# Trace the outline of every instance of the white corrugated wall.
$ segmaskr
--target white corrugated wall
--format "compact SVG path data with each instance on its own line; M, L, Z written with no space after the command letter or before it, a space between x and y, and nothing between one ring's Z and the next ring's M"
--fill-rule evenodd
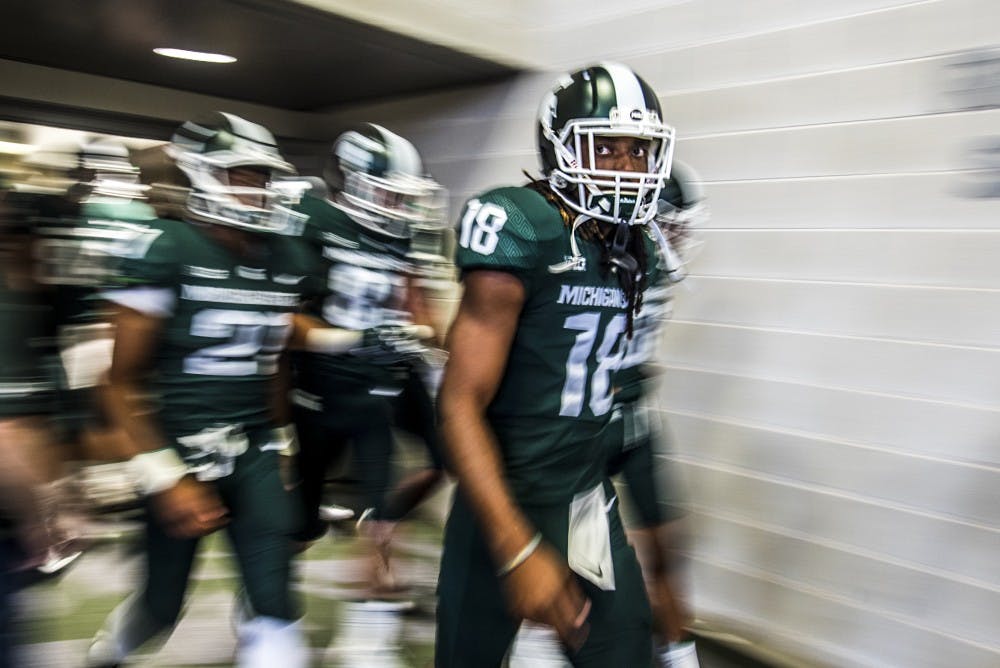
M713 629L732 632L808 665L993 668L1000 660L1000 197L984 197L997 173L981 172L976 149L1000 134L997 65L969 65L968 51L1000 43L1000 4L994 0L805 2L706 0L702 2L629 2L630 17L593 15L547 41L550 65L570 66L609 55L631 64L654 85L680 137L676 156L700 170L714 213L687 290L682 290L659 357L667 370L658 401L676 436L677 460L687 479L696 533L692 579L697 616ZM351 110L337 119L380 121L414 140L430 169L451 190L453 214L469 195L488 186L521 182L520 169L535 170L534 108L553 75L525 75L512 83ZM588 47L588 34L605 38Z

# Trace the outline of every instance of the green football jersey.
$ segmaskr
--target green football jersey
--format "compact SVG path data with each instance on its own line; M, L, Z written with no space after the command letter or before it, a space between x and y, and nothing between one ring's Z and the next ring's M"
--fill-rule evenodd
M582 259L570 269L561 271L571 256L570 233L556 208L537 192L520 186L491 190L468 202L459 223L456 263L463 273L478 269L507 271L517 276L525 286L526 296L501 384L488 409L488 418L500 442L508 480L516 494L532 503L554 502L596 483L603 475L604 459L598 434L609 419L614 398L615 376L625 352L628 301L616 274L601 266L602 251L598 244L577 239Z
M134 238L119 266L113 287L104 293L110 300L165 319L156 354L152 386L159 398L159 419L169 435L188 434L218 425L242 425L248 429L268 424L270 384L291 329L292 315L304 299L322 290L313 260L294 236L260 235L251 257L239 257L214 240L196 224L158 218Z
M407 278L414 270L407 258L410 248L410 239L385 234L357 223L342 209L323 199L305 196L296 210L308 217L303 236L315 256L322 258L326 284L326 297L312 306L313 313L329 324L344 329L363 330L387 323L410 322L410 315L405 309ZM353 354L346 353L335 355L309 355L310 361L305 367L314 391L323 391L317 384L352 382L368 386L395 382L392 371Z

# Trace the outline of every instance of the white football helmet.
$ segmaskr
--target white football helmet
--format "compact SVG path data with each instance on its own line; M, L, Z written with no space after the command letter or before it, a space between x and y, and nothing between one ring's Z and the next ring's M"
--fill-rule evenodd
M436 181L425 174L420 156L411 142L379 125L368 123L341 134L334 143L323 175L334 201L359 223L382 233L401 238L410 237L415 229L424 228L438 229L445 225L445 191Z
M281 194L271 186L275 175L296 173L294 167L281 156L273 136L265 127L226 112L215 112L203 118L185 122L174 134L167 152L190 182L191 190L187 197L186 216L195 221L226 225L258 232L282 231L284 223L272 215ZM250 186L231 183L231 170L245 168L262 172L264 177L262 186Z
M24 161L24 166L40 173L35 182L46 183L80 200L95 198L140 199L148 188L139 182L139 169L132 163L129 150L122 141L109 137L93 136L74 141L45 145L32 152Z

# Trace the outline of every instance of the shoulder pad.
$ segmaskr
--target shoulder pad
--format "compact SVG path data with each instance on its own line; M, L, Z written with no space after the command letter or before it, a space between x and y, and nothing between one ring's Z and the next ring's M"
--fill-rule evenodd
M165 285L176 279L183 254L188 224L180 221L156 219L140 229L121 247L121 254L115 275L111 278L112 287L126 287L140 285Z
M304 236L314 243L325 245L342 245L349 248L357 248L357 227L347 214L326 200L307 195L303 198L298 207L298 212L309 217L305 225Z
M530 269L538 265L542 244L561 237L566 233L559 211L537 192L523 187L508 187L490 190L468 201L459 220L457 234L456 264L460 267L476 266L521 269Z
M147 222L157 218L154 209L144 202L136 200L123 200L121 201L100 201L84 203L81 208L81 213L84 218L95 219L108 219L118 221L126 221Z

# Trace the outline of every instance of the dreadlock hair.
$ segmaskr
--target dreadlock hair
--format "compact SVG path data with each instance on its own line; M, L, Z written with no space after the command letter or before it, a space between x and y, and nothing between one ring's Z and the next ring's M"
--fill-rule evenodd
M597 243L601 250L601 265L602 277L606 277L609 270L615 272L626 298L627 307L626 316L626 335L629 340L633 338L634 319L641 311L644 292L648 282L648 260L644 226L633 225L629 226L625 252L635 260L636 268L633 272L624 270L612 254L612 245L616 232L615 228L592 219L588 219L577 228L577 236L586 242ZM532 177L528 172L523 171L529 182L525 185L542 196L558 210L565 226L570 229L577 215L554 193L548 181Z

